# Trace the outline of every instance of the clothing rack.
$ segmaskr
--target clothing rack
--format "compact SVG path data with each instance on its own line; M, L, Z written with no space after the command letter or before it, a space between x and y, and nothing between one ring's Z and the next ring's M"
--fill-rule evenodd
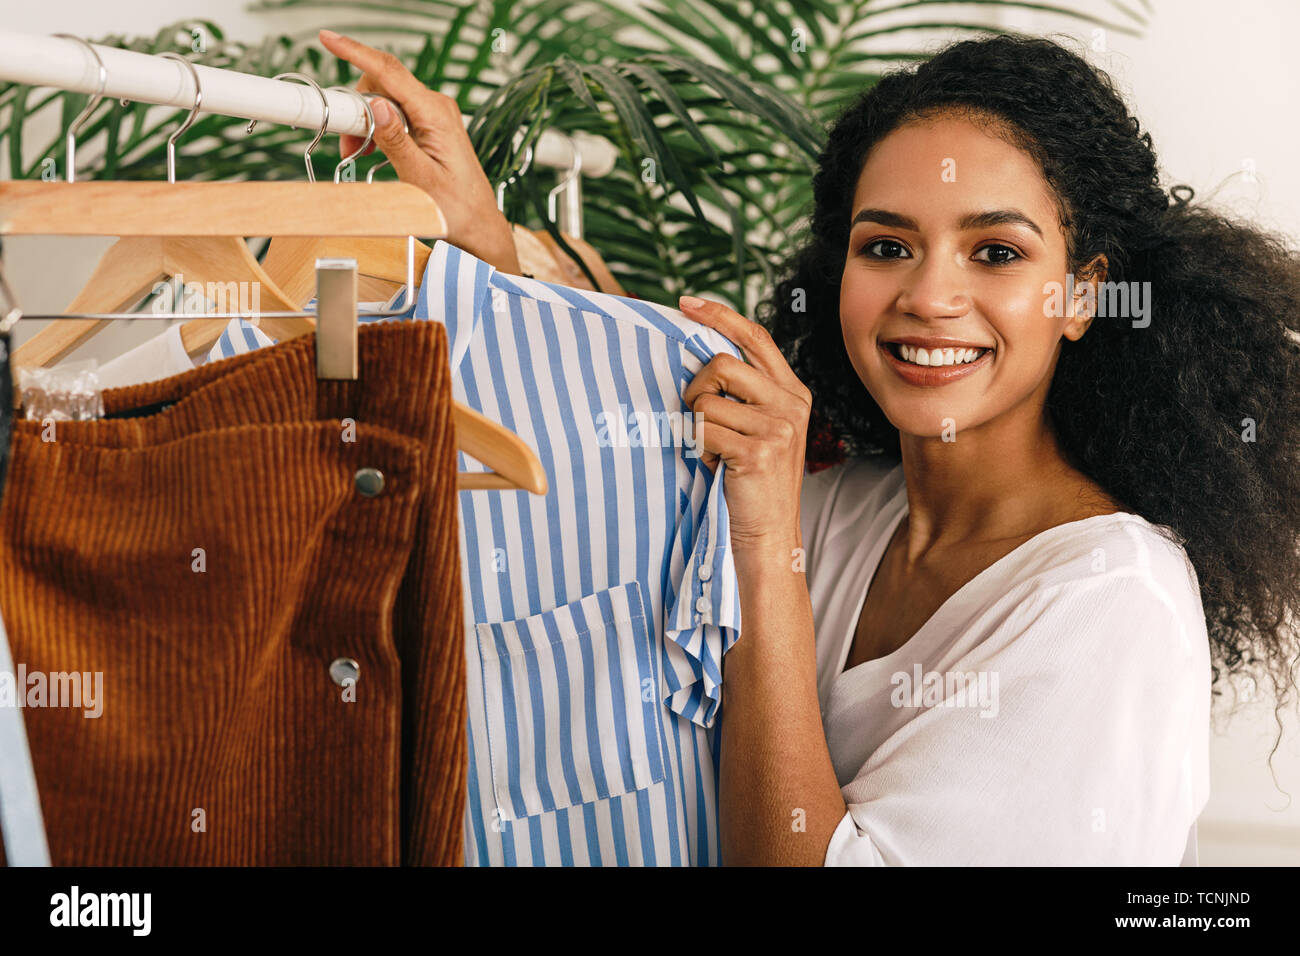
M194 81L186 65L160 56L91 43L107 74L102 90L99 66L82 41L55 36L0 30L0 80L115 98L186 109L194 103ZM203 91L202 112L318 130L324 121L321 98L312 87L194 63ZM534 164L565 171L574 165L574 140L583 176L605 176L613 169L619 153L607 139L579 132L571 139L560 132L546 130L534 146ZM325 90L329 113L325 132L364 137L368 130L367 116L357 97L341 90Z

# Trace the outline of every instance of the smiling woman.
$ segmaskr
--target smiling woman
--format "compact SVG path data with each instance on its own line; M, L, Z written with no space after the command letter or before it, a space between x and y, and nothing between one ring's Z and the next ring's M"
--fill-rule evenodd
M766 388L729 369L738 391L764 396L787 422L760 428L756 416L728 411L738 433L766 434L764 456L725 453L733 518L747 636L729 656L721 790L732 861L897 864L1173 864L1196 862L1196 819L1207 801L1210 691L1239 671L1271 679L1280 708L1294 689L1295 615L1300 593L1300 376L1300 263L1285 243L1190 203L1187 187L1162 191L1151 143L1105 76L1079 56L1049 40L1000 36L955 44L916 68L888 75L837 118L818 164L810 233L760 313L775 346L736 324L735 332L771 378ZM774 528L756 517L783 510L754 474L804 467L798 533L791 568L806 575L806 591L787 582L776 545L736 542L736 528ZM807 403L807 449L785 455L771 436L804 436L791 395ZM1000 697L993 708L962 707L976 684ZM899 705L899 677L926 675Z

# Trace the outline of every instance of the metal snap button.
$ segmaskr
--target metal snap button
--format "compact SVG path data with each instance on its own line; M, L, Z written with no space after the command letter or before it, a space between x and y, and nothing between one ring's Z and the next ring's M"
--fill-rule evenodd
M362 495L369 498L375 497L383 491L385 483L384 474L377 468L360 468L354 476L355 489Z
M339 686L347 686L346 682L350 679L354 686L359 676L359 663L352 659L340 657L334 660L329 667L329 674L332 680Z

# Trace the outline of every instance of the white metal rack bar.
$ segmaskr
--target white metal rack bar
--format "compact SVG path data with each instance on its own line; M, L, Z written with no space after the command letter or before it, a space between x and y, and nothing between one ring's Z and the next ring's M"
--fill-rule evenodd
M319 131L323 117L320 97L312 87L194 63L202 88L202 112L250 119ZM59 37L0 30L0 80L93 94L99 91L100 68L81 41ZM107 73L103 96L186 109L194 104L194 82L185 64L154 55L93 44ZM326 91L329 107L327 132L365 137L368 127L366 115L357 96L341 91ZM576 136L583 175L597 177L610 173L617 159L617 149L607 139L578 132ZM548 129L534 147L533 163L551 168L566 169L572 166L572 151L568 137Z

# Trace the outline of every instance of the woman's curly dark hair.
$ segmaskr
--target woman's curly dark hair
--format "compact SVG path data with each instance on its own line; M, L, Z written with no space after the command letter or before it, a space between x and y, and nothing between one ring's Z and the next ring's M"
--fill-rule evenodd
M1172 200L1161 188L1150 134L1142 131L1105 74L1053 40L1002 35L952 44L918 67L888 74L836 118L819 161L808 238L785 265L784 277L757 312L814 398L806 459L811 470L843 457L882 454L899 459L899 436L850 365L841 328L838 304L855 188L869 151L892 131L912 120L953 112L979 119L1034 158L1053 191L1066 235L1067 270L1076 274L1098 254L1106 255L1108 280L1150 282L1150 326L1137 328L1128 320L1098 317L1078 342L1064 341L1047 402L1051 420L1073 465L1184 547L1197 572L1212 648L1215 694L1222 679L1241 673L1270 680L1279 711L1294 682L1300 588L1300 386L1300 346L1293 336L1300 321L1300 261L1283 241L1192 204L1190 187L1174 187Z

